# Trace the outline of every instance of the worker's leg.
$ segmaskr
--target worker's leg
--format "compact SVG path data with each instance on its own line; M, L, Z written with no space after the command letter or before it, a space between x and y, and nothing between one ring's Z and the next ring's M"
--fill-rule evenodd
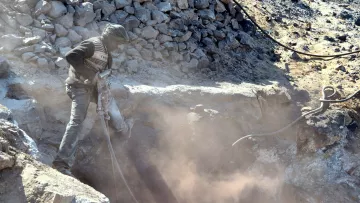
M72 100L71 114L69 123L67 125L66 130L62 139L59 149L58 153L53 163L54 168L56 168L60 170L65 169L70 169L72 165L72 160L74 156L73 156L76 150L78 141L82 126L82 124L86 116L91 97L91 92L89 88L77 88L69 86L68 85L67 90L68 94Z
M109 106L109 111L110 121L112 125L112 126L115 130L115 131L120 133L123 135L127 135L130 129L131 129L133 125L133 121L134 120L130 119L125 120L122 115L116 103L115 99L111 98L111 100Z

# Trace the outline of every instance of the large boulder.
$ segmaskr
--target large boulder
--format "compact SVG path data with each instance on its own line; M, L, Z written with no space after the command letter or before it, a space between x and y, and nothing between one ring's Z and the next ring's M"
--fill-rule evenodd
M27 26L31 25L33 23L33 19L30 15L21 13L17 13L16 15L16 19L20 25Z
M151 19L151 11L145 8L141 7L140 8L136 8L135 11L135 15L141 22L145 23Z
M63 26L68 29L72 28L74 24L74 13L67 13L67 14L61 17L57 18L55 22Z
M159 31L155 29L151 26L149 26L145 27L143 30L142 28L142 32L141 34L143 38L148 39L154 39L158 36L159 32Z

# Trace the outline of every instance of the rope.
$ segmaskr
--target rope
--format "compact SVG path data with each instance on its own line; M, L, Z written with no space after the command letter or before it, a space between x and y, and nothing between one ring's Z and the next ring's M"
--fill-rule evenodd
M264 35L277 44L286 49L290 50L299 54L304 55L315 57L325 58L334 57L339 57L353 54L360 53L360 50L340 54L326 55L321 55L309 53L299 51L285 45L275 39L264 30L261 26L256 23L240 3L235 0L233 0L246 15L251 21Z
M335 89L331 86L324 86L322 90L322 96L319 100L321 103L319 107L308 112L302 115L292 122L286 126L274 132L269 133L255 134L250 134L240 138L233 143L232 146L233 146L242 140L247 138L254 137L270 136L273 135L280 133L284 131L292 126L302 119L309 115L320 113L326 111L329 107L331 102L332 103L338 103L345 102L353 98L359 93L360 93L360 90L358 90L354 93L344 99L338 100L330 100L326 99L329 98L335 95L336 93ZM332 91L331 92L330 96L326 94L326 90Z

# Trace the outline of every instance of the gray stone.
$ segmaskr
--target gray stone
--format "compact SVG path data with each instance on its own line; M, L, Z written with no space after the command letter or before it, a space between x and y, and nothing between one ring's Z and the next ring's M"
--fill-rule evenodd
M153 21L154 20L158 22L156 23L161 23L165 21L168 21L169 19L169 17L165 14L162 12L157 10L153 10L151 13Z
M58 48L65 47L71 47L72 45L71 40L66 37L59 37L61 38L57 38L55 42L55 46Z
M137 60L130 60L126 62L126 69L128 72L129 73L137 73L139 69L139 64Z
M16 5L14 7L16 10L22 13L27 14L31 14L31 10L29 6L26 1L27 0L18 0Z
M4 35L0 37L1 45L3 50L7 51L11 51L15 49L15 48L21 46L23 42L23 38L19 36L11 34L7 35Z
M49 65L47 59L43 58L38 58L37 60L37 64L39 68L44 69L48 69Z
M35 45L34 46L34 51L32 52L37 53L44 53L47 47L48 46L37 44Z
M34 36L36 37L25 38L23 41L23 45L32 45L40 42L42 39L40 36Z
M223 31L215 30L214 33L214 37L218 40L223 40L226 36L226 35Z
M62 25L63 26L68 29L72 28L74 24L74 13L67 13L67 14L59 18L57 18L55 22Z
M172 10L172 8L170 2L161 2L157 4L156 7L162 12L167 12Z
M238 36L240 39L240 43L246 45L247 45L252 48L256 48L256 44L253 39L250 35L242 31L240 31L238 32Z
M34 50L34 46L26 46L24 47L19 47L14 49L13 52L15 55L20 56L24 53L29 52L33 52Z
M61 56L64 57L65 57L67 53L71 50L71 47L60 47L59 50Z
M231 22L232 28L235 30L239 30L240 28L237 20L236 19L232 19Z
M194 0L194 4L195 8L200 9L204 9L209 7L209 1L207 0Z
M150 21L151 15L151 11L145 8L139 8L135 9L135 15L141 22L146 23L149 19Z
M130 14L134 14L135 13L135 9L133 7L129 6L125 6L124 11L125 11Z
M189 40L192 35L192 33L193 32L189 31L179 39L178 42L184 42L188 40Z
M93 37L92 32L88 31L90 30L84 27L78 26L76 26L71 29L73 30L79 35L83 38L81 39L84 40L91 38L89 37Z
M27 52L23 54L22 55L22 60L25 62L31 61L29 60L36 56L33 52Z
M0 78L7 78L9 76L10 72L10 68L11 68L5 57L1 57L0 55ZM0 119L5 119L7 120L9 116L6 116L6 118L4 118L4 114L6 114L10 115L11 112L9 112L3 108L2 107L0 103Z
M113 57L113 68L116 69L120 69L125 61L127 60L126 56L123 52L122 54L116 57Z
M53 32L53 31L55 28L53 24L45 24L41 26L41 28L49 32Z
M215 9L216 11L222 13L220 12L225 12L226 10L225 6L221 1L217 0L216 1L216 5Z
M170 55L172 63L173 62L179 62L183 60L183 56L179 53L176 51L170 51Z
M65 69L69 67L69 65L67 61L65 61L67 60L61 57L58 57L56 61L55 60L55 65L59 68Z
M27 14L17 13L16 14L16 19L20 25L25 26L31 25L33 22L33 20L31 16Z
M140 52L140 53L143 58L143 59L147 60L151 60L152 58L152 51L151 51L147 49L142 49Z
M134 56L137 57L141 56L138 50L134 48L130 48L126 50L126 54L130 56Z
M161 43L163 43L173 41L172 37L167 35L161 34L159 34L157 38L157 40Z
M124 27L128 30L133 30L131 29L136 28L140 25L140 21L134 16L130 16L128 17L127 17L124 23Z
M51 5L48 1L42 0L38 1L38 2L35 7L35 15L46 14L51 10Z
M42 39L46 37L46 31L42 29L37 28L33 28L32 31L32 35L34 36L38 36L42 38Z
M164 23L159 24L155 25L155 29L159 31L160 33L164 34L168 34L168 25Z
M177 0L177 4L179 8L183 10L184 9L188 9L189 7L188 0Z
M69 29L69 34L68 32L67 38L73 43L71 44L76 44L82 41L82 35L81 37L78 33L71 29Z
M153 58L156 60L162 60L163 56L162 55L159 51L154 51L153 54Z
M93 6L94 5L89 2L85 2L80 5L75 7L76 13L75 11L74 19L75 25L80 26L84 26L88 23L92 22L95 19L96 15L94 12Z
M184 43L178 43L179 51L182 51L186 49L186 44Z
M12 156L1 151L3 150L1 148L0 153L0 171L4 169L13 167L15 164L15 157Z
M60 24L55 24L55 32L56 36L61 37L63 37L67 35L68 34L68 30L63 26Z
M167 50L172 51L177 49L176 43L172 42L165 42L163 45Z
M154 39L158 36L159 32L159 31L155 29L151 26L149 26L145 27L143 30L142 28L142 32L141 34L143 38L148 39Z
M199 58L201 59L199 60L197 68L199 69L203 69L208 67L210 64L210 62L208 58L206 57L201 57L203 58Z
M51 7L50 11L46 14L49 16L55 19L56 18L60 17L66 14L67 13L67 9L62 2L58 1L50 1Z
M131 5L132 1L133 0L115 0L116 9L120 9Z
M116 9L114 1L110 2L106 1L102 1L101 8L102 14L103 14L105 18L112 14L112 13L116 11Z
M8 15L4 13L1 13L0 15L0 19L2 19L7 25L5 26L10 26L12 28L17 29L18 25L16 20L15 17Z
M200 10L198 13L199 17L206 20L212 20L212 21L216 19L214 11L209 9L204 9L206 10Z
M129 14L127 12L120 10L118 10L114 12L110 17L111 20L113 16L114 18L114 20L119 23L122 24L125 22L126 18Z
M153 26L157 24L157 21L155 20L150 20L146 22L146 26Z

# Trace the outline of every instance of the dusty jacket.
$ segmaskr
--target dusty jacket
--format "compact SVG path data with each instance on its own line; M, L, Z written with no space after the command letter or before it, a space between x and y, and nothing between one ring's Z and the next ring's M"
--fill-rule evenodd
M66 54L66 59L70 65L68 78L66 79L66 83L72 85L85 85L84 82L87 78L90 82L93 80L97 72L109 68L111 68L112 64L112 58L110 53L106 51L106 47L104 44L105 50L106 55L107 53L107 63L102 62L99 58L99 52L103 52L100 45L95 42L101 40L97 37L98 38L91 38L82 42L77 46Z

